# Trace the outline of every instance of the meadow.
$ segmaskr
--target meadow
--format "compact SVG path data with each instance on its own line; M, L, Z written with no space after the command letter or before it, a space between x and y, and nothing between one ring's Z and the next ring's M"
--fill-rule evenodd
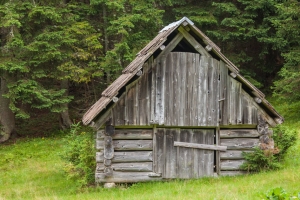
M167 199L226 199L264 199L263 195L269 190L277 187L281 187L291 194L297 194L300 190L300 141L298 140L295 146L290 149L286 158L283 162L283 167L279 170L241 176L231 177L204 178L197 180L176 180L164 182L156 182L118 185L118 187L111 189L106 189L102 187L90 186L81 188L77 183L76 180L68 179L63 169L64 163L60 156L64 147L63 134L54 134L48 137L20 138L7 144L0 146L0 199L62 199L122 199ZM284 125L297 130L300 136L300 121L299 112L293 109L294 104L281 103L276 105L275 101L275 106L281 114L285 116L286 120Z

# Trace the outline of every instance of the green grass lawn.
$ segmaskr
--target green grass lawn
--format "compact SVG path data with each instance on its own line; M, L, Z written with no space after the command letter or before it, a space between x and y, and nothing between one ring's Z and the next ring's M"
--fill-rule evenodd
M93 187L81 188L77 186L76 181L67 179L63 169L64 162L60 157L63 147L62 135L44 138L19 139L13 144L0 146L0 200L5 199L90 199L139 199L228 199L262 199L261 195L270 189L277 187L282 187L289 193L294 194L300 192L300 140L289 152L287 158L284 162L284 167L280 170L249 175L234 177L205 178L197 180L177 180L166 182L138 183L131 186L123 185L113 189L105 189L101 187ZM300 122L294 118L287 118L287 125L296 128L300 131ZM282 105L279 109L286 110L283 112L287 112L286 105Z

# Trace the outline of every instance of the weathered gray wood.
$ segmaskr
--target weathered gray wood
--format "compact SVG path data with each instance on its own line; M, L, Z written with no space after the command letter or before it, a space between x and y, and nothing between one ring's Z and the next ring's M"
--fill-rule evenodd
M113 169L109 166L107 167L105 167L103 171L105 175L105 177L111 177L113 174Z
M156 71L157 69L156 62L152 61L154 60L149 60L149 65L151 65L151 93L150 110L151 116L150 120L150 124L157 124L156 120L155 122L156 116L156 112L155 114L156 106L156 73L157 75Z
M178 125L179 121L178 118L179 118L180 100L179 96L181 92L180 89L180 85L179 74L181 70L180 69L180 57L178 53L172 53L173 67L173 88L172 86L173 94L173 101L172 112L171 121L171 125L175 126Z
M229 129L225 130L220 130L220 137L223 138L258 138L260 136L257 130L255 129Z
M249 174L249 172L245 171L221 171L220 174L222 176L233 176L242 175Z
M177 69L179 87L174 89L178 90L178 100L179 98L178 107L179 110L178 115L178 124L179 126L183 126L185 121L184 120L186 115L185 110L187 106L186 102L187 90L187 85L186 74L188 73L187 68L187 53L180 53L179 56L179 63L180 63Z
M206 126L207 124L207 105L208 99L207 88L208 88L207 84L208 62L208 58L205 56L201 56L200 74L201 84L199 90L199 95L201 95L198 104L199 102L198 114L199 112L198 116L201 116L198 118L199 122L198 125L202 126Z
M215 158L216 162L215 164L216 168L216 172L219 176L220 172L220 165L221 153L223 152L217 151L216 152ZM217 146L220 145L220 127L218 127L217 126L215 135L216 140L215 142Z
M152 162L132 162L130 163L113 163L112 162L111 167L114 172L116 171L129 172L151 172L153 171L152 166ZM104 171L105 170L105 166L100 164L97 165L97 170L102 171L102 167Z
M104 159L103 163L105 167L106 166L110 166L112 162L112 160L110 159Z
M123 151L121 152L115 152L112 161L113 163L126 162L142 162L153 161L153 155L152 151ZM102 151L100 152L96 152L96 162L103 162L104 160L104 156Z
M152 140L113 140L113 145L115 150L152 150ZM99 150L104 149L104 141L98 140L96 142L96 148Z
M243 152L250 152L252 151L243 150L245 151L237 150L228 150L225 152L220 152L220 158L224 160L225 158L225 160L228 159L243 159L244 157L242 155Z
M165 136L166 134L165 153L165 163L163 177L166 178L177 178L177 147L174 146L174 141L179 140L179 129L166 129Z
M219 107L220 111L219 116L220 120L220 124L226 124L225 121L227 121L227 111L225 107L227 100L226 101L227 95L227 84L228 69L225 65L225 64L221 59L219 66L220 72L219 97Z
M250 150L258 146L259 142L259 139L249 138L235 138L231 139L221 139L221 145L223 146L227 146L227 149L230 150Z
M112 159L114 155L114 148L112 142L112 137L110 136L105 136L104 139L104 158L107 159Z
M190 114L190 118L191 122L190 125L193 126L193 125L197 126L198 124L198 111L199 107L193 105L197 105L199 104L199 100L198 99L202 98L199 94L200 75L200 69L199 71L200 65L200 56L199 54L195 54L193 58L193 62L191 72L193 76L191 77L193 77L191 81L192 81L192 92L193 96L191 102L191 107L188 109L191 111Z
M227 146L220 146L214 145L198 144L194 143L182 142L174 142L174 146L184 147L189 148L195 148L209 150L214 150L225 151L227 150Z
M160 98L161 96L160 103L161 101L160 107L161 105L160 111L161 111L159 115L159 125L163 125L165 122L165 111L166 107L165 106L165 102L166 84L166 56L163 56L161 60L160 66L161 68L161 93Z
M193 178L197 178L205 176L205 169L204 156L205 150L195 148L194 150L193 148ZM205 136L204 132L206 132L206 130L199 129L195 129L194 131L194 135L193 142L196 143L201 144L205 143ZM176 147L179 148L181 147Z
M103 173L97 173L95 174L95 178L96 182L100 183L103 182L126 183L125 182L129 183L132 182L138 182L155 181L162 180L162 178L160 177L149 177L150 172L114 172L112 176L110 177L105 177L105 174Z
M192 154L192 150L194 149L184 148L179 148L179 154L177 155L178 165L178 178L182 178L184 179L188 178L192 178L193 163ZM187 142L191 142L192 136L193 133L191 129L181 129L180 132L180 141Z
M210 150L204 150L204 173L205 171L204 176L213 176L214 174L214 151ZM212 129L210 130L205 130L203 131L204 143L207 144L211 145L214 144L214 130Z
M155 140L156 146L154 147L155 149L154 160L156 161L152 164L154 164L154 172L157 173L163 173L164 166L165 162L164 145L165 145L164 136L164 132L165 130L161 128L158 128L156 131L155 136Z
M206 51L202 45L197 42L195 38L188 33L183 27L179 27L178 30L182 33L184 37L195 49L197 51L202 55L209 56L210 54Z
M151 139L153 138L152 134L152 130L150 129L116 129L115 132L114 136L111 138L116 139L147 139Z
M241 165L246 161L244 160L221 160L221 171L224 170L239 170Z

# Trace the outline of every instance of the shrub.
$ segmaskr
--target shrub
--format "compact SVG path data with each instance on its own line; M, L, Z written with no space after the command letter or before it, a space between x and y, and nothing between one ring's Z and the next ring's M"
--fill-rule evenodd
M297 134L296 130L290 129L286 127L282 126L279 126L273 129L274 131L273 137L275 146L280 150L278 154L276 154L276 156L278 159L278 161L280 161L284 158L287 153L288 149L296 143L297 139Z
M94 171L96 167L95 154L95 149L94 142L93 131L86 127L82 127L79 123L72 125L70 132L64 139L64 143L65 145L63 154L62 152L62 157L66 162L64 169L67 174L68 178L75 179L80 186L84 186L89 184L93 184L95 182L94 175Z
M267 171L276 169L280 168L280 164L278 163L276 158L273 153L267 152L267 153L263 150L257 147L253 152L248 152L250 153L243 152L243 157L244 157L246 161L240 168L244 170L257 172L262 171Z
M297 196L293 195L291 195L284 190L283 188L279 187L277 188L276 188L269 190L265 195L264 193L263 197L269 200L287 200L296 199L294 200L300 199L300 191Z
M256 148L253 152L245 153L243 153L243 157L244 157L246 161L241 167L241 169L245 170L258 172L261 171L267 171L276 169L280 168L280 162L283 160L287 153L289 148L295 144L297 139L297 133L295 130L291 130L287 128L282 126L277 126L279 127L274 128L274 132L273 136L275 148L274 150L261 150L260 148Z

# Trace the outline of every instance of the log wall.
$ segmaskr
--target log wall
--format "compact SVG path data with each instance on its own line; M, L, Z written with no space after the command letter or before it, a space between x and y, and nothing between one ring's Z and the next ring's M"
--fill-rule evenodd
M227 151L220 152L220 175L234 175L243 174L247 172L240 170L240 166L245 162L242 155L242 152L252 152L259 144L259 138L260 134L258 133L256 129L220 129L220 144L226 146L227 146Z
M158 180L162 177L153 175L153 129L116 129L112 137L112 145L114 149L114 153L108 164L112 171L111 175L107 175L106 171L107 161L105 158L105 142L104 140L106 137L103 130L99 130L97 133L96 146L97 149L96 158L97 165L96 170L96 182L132 182L149 181Z

